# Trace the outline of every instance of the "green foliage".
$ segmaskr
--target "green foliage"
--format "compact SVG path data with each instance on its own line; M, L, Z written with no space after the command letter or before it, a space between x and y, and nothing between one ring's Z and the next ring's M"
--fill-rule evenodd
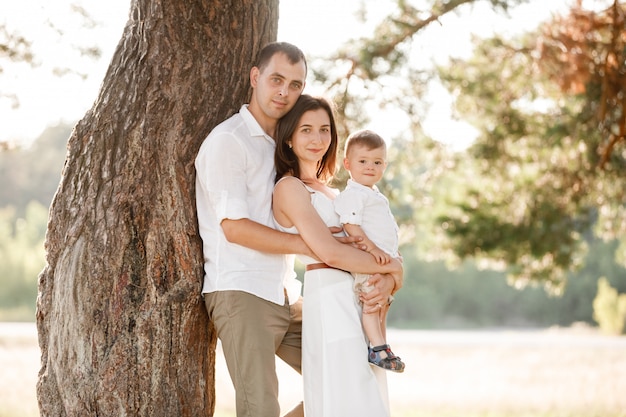
M593 303L593 318L599 325L601 330L609 334L624 334L626 329L626 294L618 294L617 290L611 286L609 282L606 278L602 277L598 282L598 291Z
M17 217L15 208L7 207L0 210L0 278L2 282L2 292L0 292L0 320L32 320L34 316L37 293L37 278L45 264L44 239L47 222L47 208L38 202L34 201L27 205L25 212L25 217Z
M66 150L66 144L71 132L71 126L64 124L47 128L37 140L28 148L16 148L0 151L0 178L2 185L0 189L0 207L11 206L16 208L18 216L24 216L24 210L28 203L34 200L47 207L49 206L60 181Z
M11 321L33 320L37 293L37 278L45 264L44 241L47 224L48 207L59 182L66 150L66 145L71 129L67 124L46 129L38 139L28 148L17 148L0 151L0 181L3 185L0 189L0 280L2 287L0 294L0 320Z
M587 235L593 231L595 235L608 240L622 238L626 227L625 205L626 197L618 163L605 170L598 170L599 157L596 151L602 141L593 109L600 93L592 88L587 95L565 95L552 80L559 75L550 73L535 62L538 33L531 33L511 40L496 38L476 42L475 54L468 60L453 60L449 66L439 68L441 78L457 98L456 109L462 118L472 123L481 133L467 155L458 155L452 172L440 182L456 184L452 188L440 186L434 198L445 201L426 221L431 224L433 233L442 235L433 246L450 259L474 258L479 262L505 269L520 286L537 281L553 292L562 291L567 273L581 267L586 250Z
M493 271L481 271L469 262L454 270L448 270L442 262L426 263L414 261L408 264L404 287L398 293L390 313L390 325L412 328L470 328L493 327L542 327L555 324L555 307L545 292L535 288L528 288L521 291L507 285L503 274Z
M480 269L474 262L466 261L452 271L442 262L423 262L416 256L414 247L404 247L403 252L405 259L405 284L397 294L396 299L390 311L390 325L409 328L545 327L554 326L569 326L580 321L594 326L592 304L596 291L598 276L605 275L619 288L626 288L626 269L614 263L613 255L618 242L605 243L601 241L589 243L589 252L580 271L569 273L561 296L552 296L535 284L519 288L507 284L506 273Z

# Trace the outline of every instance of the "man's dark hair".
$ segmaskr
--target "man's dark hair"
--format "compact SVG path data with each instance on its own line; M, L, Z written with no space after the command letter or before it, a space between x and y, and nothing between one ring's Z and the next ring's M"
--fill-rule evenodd
M264 46L258 55L255 66L262 71L266 67L273 56L278 53L282 53L286 55L291 64L295 64L301 61L305 64L305 74L307 69L308 69L306 59L303 52L299 48L292 44L285 42L273 42Z

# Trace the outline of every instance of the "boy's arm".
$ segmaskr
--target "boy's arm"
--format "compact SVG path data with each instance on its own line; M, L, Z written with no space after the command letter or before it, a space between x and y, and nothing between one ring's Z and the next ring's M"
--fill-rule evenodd
M349 224L347 223L343 225L344 229L349 236L360 236L364 239L359 243L365 246L364 250L371 254L376 260L378 264L385 265L391 261L391 256L384 251L377 247L366 235L360 226L355 224Z

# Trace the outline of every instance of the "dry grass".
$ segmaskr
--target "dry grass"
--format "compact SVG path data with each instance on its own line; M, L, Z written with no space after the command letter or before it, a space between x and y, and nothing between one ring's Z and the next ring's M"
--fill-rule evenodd
M35 391L35 385L39 369L40 355L35 328L34 324L24 324L0 323L0 368L1 372L0 385L0 417L31 417L39 415Z
M591 329L555 329L540 331L486 331L482 332L426 331L391 331L388 339L397 353L408 363L404 374L388 374L393 417L626 417L626 338L604 336ZM39 353L34 325L0 323L0 417L33 417L38 415L35 394L35 386L39 364ZM220 417L233 417L234 393L222 358L218 357L216 368L218 405L215 416ZM281 363L278 367L281 383L281 403L286 409L301 398L301 378Z

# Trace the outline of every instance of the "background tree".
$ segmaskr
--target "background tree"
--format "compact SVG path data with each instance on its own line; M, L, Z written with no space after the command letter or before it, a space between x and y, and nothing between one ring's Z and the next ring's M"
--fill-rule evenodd
M30 27L24 27L17 24L11 19L11 6L6 4L2 11L5 18L0 24L0 74L7 74L10 80L12 72L31 73L37 68L46 67L51 64L38 55L42 47L37 45L37 40L32 38L32 33L29 33ZM81 64L99 59L102 53L98 46L90 43L89 38L72 38L72 43L64 52L63 64L59 66L50 65L49 69L56 76L74 75L84 79L90 75L88 70L83 69ZM54 19L46 18L39 22L33 24L33 15L37 16L37 10L29 10L29 20L32 26L36 26L42 38L54 40L58 43L67 45L63 38L67 36L67 28L54 22ZM100 24L82 7L75 4L71 4L68 11L73 19L85 30L92 30ZM7 100L12 108L20 107L20 95L10 81L0 87L0 103ZM7 149L18 144L1 141L0 149ZM30 5L31 9L37 5L34 3ZM67 61L72 61L71 66Z
M0 206L14 206L18 216L24 216L27 204L32 201L36 201L47 208L50 204L53 196L58 185L65 157L67 140L71 133L71 126L65 124L49 127L27 148L14 147L0 151L0 177L3 185L0 189Z
M369 36L350 40L329 56L312 59L311 65L315 79L323 84L338 105L340 137L346 137L350 131L369 125L371 113L387 110L402 114L407 120L406 131L392 137L388 132L380 132L387 140L394 140L389 152L389 158L392 162L379 186L382 192L389 196L400 225L402 243L411 243L418 237L422 239L425 232L432 232L432 227L424 228L419 212L432 203L431 188L437 184L436 180L450 165L450 156L446 149L423 132L422 125L430 106L426 96L431 82L439 79L431 62L423 62L412 47L414 39L432 24L441 25L440 19L450 14L471 14L476 5L488 3L496 12L506 15L515 7L529 0L461 0L420 3L396 0L390 13L379 22ZM438 248L426 249L427 245L421 245L423 258L435 259ZM343 169L339 174L337 183L341 187L349 176ZM433 238L440 239L441 234L437 233ZM364 4L361 14L366 12ZM432 224L432 219L426 220Z
M626 194L624 190L623 172L626 167L626 149L624 145L624 108L622 104L626 82L624 67L624 7L616 2L609 9L598 12L584 11L578 4L564 17L557 17L534 32L509 41L498 37L478 42L472 58L466 61L457 59L440 69L441 76L457 99L456 108L460 117L471 122L481 133L468 153L457 158L447 180L453 187L439 188L435 199L444 200L450 205L444 210L432 210L435 224L442 224L445 238L439 241L438 249L454 258L473 257L492 267L506 268L517 284L540 282L557 292L562 289L567 272L579 267L593 234L607 240L618 239L622 242L615 252L619 262L626 260Z
M448 14L465 12L470 15L474 6L481 3L488 3L497 11L505 14L514 6L528 2L528 0L460 0L445 1L437 0L418 4L402 0L395 0L392 11L376 25L370 36L351 40L329 56L315 60L312 65L316 80L323 83L339 104L340 120L344 121L346 129L353 129L369 121L366 103L375 103L375 107L385 108L390 107L403 112L419 126L419 121L423 119L425 108L422 102L427 83L434 75L431 68L417 64L410 55L412 42L418 34L432 24L439 24L439 19ZM365 4L361 13L365 13Z
M3 66L1 64L3 61L8 62L22 62L32 64L33 56L30 47L30 43L25 37L20 34L8 29L5 24L0 23L0 75L4 72ZM8 91L0 91L0 99L6 99L10 100L13 106L17 106L19 101L15 93ZM0 143L0 150L7 147L8 144Z
M408 134L393 138L393 162L382 188L394 198L395 212L400 214L407 240L412 240L420 226L419 252L428 259L443 258L458 265L466 258L475 259L480 266L506 271L518 287L537 281L553 293L561 292L568 272L581 267L592 233L606 240L619 239L623 242L615 250L617 262L625 263L626 199L619 174L624 168L624 78L624 6L615 0L606 10L584 10L579 2L573 4L569 13L545 24L535 32L510 41L498 37L485 41L477 41L473 59L466 61L457 59L433 72L411 61L413 35L441 17L441 11L461 10L479 2L434 2L431 9L419 9L410 2L399 1L396 10L378 26L371 37L355 40L340 49L316 75L339 97L346 130L367 123L367 106L374 102L381 108L402 109L409 119ZM423 94L429 81L439 78L457 99L457 117L472 123L481 133L465 161L465 155L452 155L425 136L420 124L427 107ZM491 5L506 10L519 2L495 2Z
M12 206L0 208L0 276L2 284L2 290L0 294L0 320L13 321L23 320L23 317L28 317L32 320L34 316L34 301L37 295L37 277L44 265L43 241L47 220L47 207L36 201L30 201L25 208L23 216L16 216L16 209Z
M247 71L261 46L277 37L277 1L228 2L188 0L155 3L145 0L131 1L129 19L94 106L76 126L70 138L62 179L51 207L46 243L47 265L40 276L37 321L42 360L37 392L42 416L87 415L184 416L213 415L214 353L215 340L201 302L202 259L193 200L194 158L202 140L213 126L233 113L246 100L249 89Z

